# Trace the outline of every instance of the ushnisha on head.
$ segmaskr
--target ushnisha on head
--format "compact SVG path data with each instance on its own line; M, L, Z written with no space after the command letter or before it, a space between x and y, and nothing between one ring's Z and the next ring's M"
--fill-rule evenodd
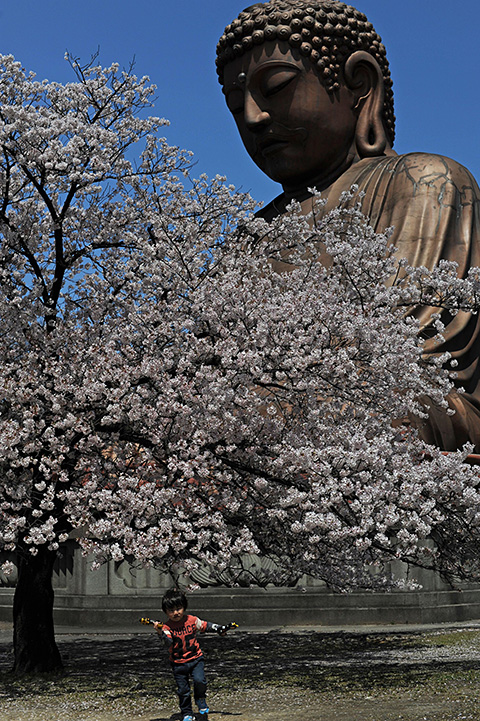
M272 0L266 3L258 3L247 8L226 28L217 46L217 72L246 148L256 163L271 177L284 185L288 182L285 149L271 150L268 162L258 153L252 138L261 134L260 123L255 124L253 114L243 119L239 91L244 88L245 114L248 115L247 100L254 99L258 106L258 117L263 113L263 125L267 126L267 115L274 125L273 134L283 135L281 128L296 123L298 131L302 128L304 145L308 145L308 136L314 133L312 118L315 111L319 122L315 142L322 137L326 153L324 158L317 153L317 161L325 167L332 164L328 154L328 143L338 146L338 154L343 157L340 167L365 157L373 157L392 152L395 130L392 84L386 52L381 39L363 13L337 0ZM258 68L277 63L280 72L283 59L286 74L290 63L292 73L297 68L299 80L293 83L299 87L275 106L268 101L276 90L274 81L264 94L262 88L270 83L255 81ZM278 111L282 104L292 109L290 116ZM310 78L304 83L306 75L314 76L316 85L321 86L323 97ZM282 152L285 157L284 168L280 168ZM347 154L344 146L347 142L352 144ZM341 148L340 133L346 142ZM351 125L354 129L353 140L350 136ZM309 161L306 150L302 160ZM309 151L315 148L311 138ZM292 146L289 153L292 162L293 150ZM295 170L298 178L299 164Z

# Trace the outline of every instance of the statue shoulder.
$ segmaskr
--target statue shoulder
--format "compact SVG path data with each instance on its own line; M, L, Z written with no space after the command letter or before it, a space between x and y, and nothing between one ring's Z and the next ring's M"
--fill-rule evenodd
M446 156L423 152L411 152L405 154L366 158L354 164L333 183L325 192L328 200L326 210L330 210L338 205L342 192L356 185L365 196L363 206L369 210L365 212L372 220L380 213L389 213L394 215L423 207L430 204L464 205L480 203L480 190L473 176L468 169L456 161ZM286 196L282 193L259 210L256 215L268 221L285 212L288 201ZM311 197L306 190L304 197L296 198L301 202Z
M431 153L419 152L406 153L395 157L395 174L401 179L403 175L407 176L410 182L418 183L420 186L424 184L435 184L445 182L451 183L460 188L466 185L476 187L478 195L478 187L474 178L468 169L456 161L446 156Z

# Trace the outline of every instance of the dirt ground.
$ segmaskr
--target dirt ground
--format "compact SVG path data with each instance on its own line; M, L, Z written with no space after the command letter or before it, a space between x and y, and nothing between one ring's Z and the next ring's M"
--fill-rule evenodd
M457 720L480 721L480 631L479 627L407 632L365 632L273 631L266 633L235 631L224 638L205 636L202 640L206 661L211 721L350 721L453 721ZM15 678L7 674L11 664L11 642L0 643L0 721L179 721L173 683L164 650L154 632L126 635L59 636L59 645L65 664L65 673L57 677Z

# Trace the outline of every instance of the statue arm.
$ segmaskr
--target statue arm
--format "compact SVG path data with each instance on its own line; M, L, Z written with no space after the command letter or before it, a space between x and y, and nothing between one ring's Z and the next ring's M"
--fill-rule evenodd
M394 227L392 239L399 257L406 258L411 265L432 268L443 259L457 262L459 276L465 277L471 267L480 266L480 191L476 182L468 170L449 158L423 153L413 153L405 155L360 162L351 181L356 183L365 194L362 207L375 230L380 232L389 227ZM449 399L450 406L456 413L448 417L444 412L432 406L428 422L414 421L424 439L446 450L453 450L470 441L480 452L480 315L462 312L453 317L444 311L441 318L445 325L444 342L440 345L427 340L425 347L426 355L447 352L458 362L456 386L465 389L464 393L453 391ZM422 307L413 311L426 333L438 308Z
M459 276L465 277L472 266L480 266L480 191L472 175L462 166L446 157L417 153L402 156L392 185L394 205L388 198L385 205L383 222L394 227L393 242L398 248L399 257L405 257L411 265L432 268L443 258L457 263ZM440 344L427 340L425 346L425 355L449 352L458 363L455 384L466 392L452 391L448 399L450 408L456 412L451 417L431 403L428 422L417 421L420 434L427 441L447 450L455 450L470 441L480 451L480 317L471 313L461 312L454 316L442 311L441 316L445 326L444 342ZM438 308L422 307L414 312L426 332Z

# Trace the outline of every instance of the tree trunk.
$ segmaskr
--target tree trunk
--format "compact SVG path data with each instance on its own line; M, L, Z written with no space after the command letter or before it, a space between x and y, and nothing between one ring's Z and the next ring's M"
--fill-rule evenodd
M53 619L53 609L54 593L52 585L52 575L56 554L43 546L38 546L38 553L34 557L28 551L18 554L18 579L15 592L13 608L14 628L14 663L13 672L17 674L59 671L62 667L61 657L55 642Z

